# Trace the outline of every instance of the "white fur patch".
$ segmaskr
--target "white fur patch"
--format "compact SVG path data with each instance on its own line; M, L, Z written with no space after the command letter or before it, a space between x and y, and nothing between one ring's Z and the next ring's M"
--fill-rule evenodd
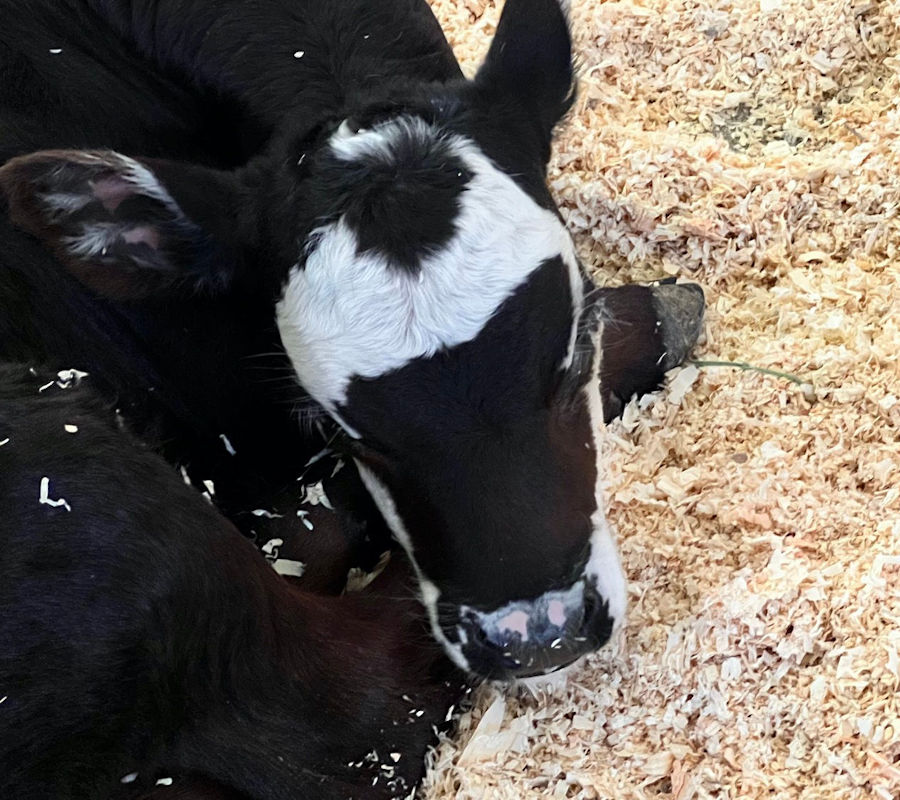
M331 412L346 401L347 385L354 376L374 378L402 367L410 361L475 339L503 302L547 259L561 256L568 265L575 298L570 359L582 290L572 239L554 213L539 206L470 141L453 135L445 141L472 176L461 195L455 234L438 253L423 257L418 275L397 267L379 253L358 254L356 235L342 220L319 228L309 236L317 244L303 266L298 264L292 271L276 311L281 336L300 381L309 394ZM422 121L394 121L354 135L335 134L330 146L340 158L368 157L391 158L390 137L410 132L430 139L442 135Z
M411 538L397 510L390 492L371 470L355 458L360 476L362 480L397 541L406 551L418 579L422 602L426 610L433 636L443 647L451 661L465 671L470 672L471 668L459 645L452 643L443 632L439 623L437 604L440 596L440 590L423 573L414 556Z
M53 193L42 193L37 196L44 206L45 210L50 211L50 219L57 219L61 217L78 211L91 202L93 198L87 194L79 194L71 193L55 192Z
M109 248L122 239L132 226L128 224L101 222L82 224L78 235L64 237L62 240L71 254L83 258L105 254Z
M566 371L571 367L574 361L580 321L584 308L584 286L577 262L574 255L570 258L564 258L564 262L567 266L570 282L573 311L573 321L566 355L561 365L561 370Z
M154 173L145 167L139 162L133 159L119 154L114 154L119 163L112 164L119 176L136 187L139 193L158 201L167 209L172 216L180 219L184 217L183 212L174 199L158 180Z
M591 518L594 529L590 542L590 555L583 573L594 582L597 592L608 604L608 615L613 619L613 631L617 630L624 622L627 609L627 596L626 581L620 560L614 536L603 511L600 505Z
M369 156L377 155L386 160L392 159L391 144L391 135L402 131L417 135L424 136L429 140L434 139L432 129L423 120L407 118L399 118L386 125L371 129L351 130L346 120L341 124L332 136L329 142L334 155L343 160L350 161Z
M613 631L623 624L627 609L627 596L626 579L620 560L613 532L604 512L605 500L603 486L603 475L599 458L600 449L599 432L603 424L603 413L600 389L600 370L602 355L603 322L601 320L596 334L594 363L591 376L584 389L588 406L593 444L598 457L597 472L597 482L595 490L596 508L591 517L593 532L590 542L590 552L583 574L593 580L597 591L608 603L608 614L613 620Z

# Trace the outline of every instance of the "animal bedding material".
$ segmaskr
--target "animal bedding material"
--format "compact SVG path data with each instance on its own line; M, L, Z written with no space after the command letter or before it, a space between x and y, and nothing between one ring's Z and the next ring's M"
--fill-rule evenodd
M701 361L738 361L799 377L806 387L774 375L722 367L689 366L671 375L667 388L631 407L604 432L609 514L616 527L631 588L627 629L616 644L571 671L566 686L545 697L503 697L487 689L435 755L424 793L429 799L534 797L699 800L703 798L900 798L900 323L900 34L900 3L895 0L644 0L640 2L571 1L571 19L580 72L580 94L572 115L557 137L550 181L583 259L602 284L677 275L704 284L709 305ZM501 9L489 0L434 0L433 6L471 75L483 55Z

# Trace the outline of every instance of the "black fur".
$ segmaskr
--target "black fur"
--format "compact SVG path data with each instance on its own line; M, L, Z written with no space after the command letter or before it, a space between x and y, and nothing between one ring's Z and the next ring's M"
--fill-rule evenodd
M429 530L429 546L415 549L423 571L443 588L447 603L468 603L489 611L516 596L529 597L570 584L574 576L562 570L548 577L546 564L569 564L574 573L581 559L590 530L589 518L594 509L595 452L585 446L590 429L583 402L559 403L554 393L567 348L572 301L561 259L552 259L536 270L474 340L445 351L437 358L419 359L392 373L372 380L356 379L349 388L347 407L340 410L350 425L371 433L358 453L392 491L399 512L411 531ZM523 327L536 332L531 348L508 353L503 346ZM403 426L397 426L391 414L391 398L400 396L409 399ZM483 580L487 564L504 564L488 581ZM437 429L430 419L435 410L444 424ZM455 638L455 618L444 621ZM465 544L452 532L466 530ZM487 498L503 498L499 503L483 502ZM522 361L510 366L510 358Z
M221 284L221 268L243 263L243 245L234 244L235 214L221 202L233 195L214 184L231 185L233 178L197 165L233 166L248 155L233 124L247 117L237 112L237 102L175 78L178 71L151 63L132 43L117 36L102 17L110 8L72 2L0 3L0 77L0 128L0 161L38 149L114 147L127 152L181 159L170 168L182 188L178 198L189 219L199 219L205 229L185 251L174 250L208 288L200 293L172 270L131 270L132 281L140 281L140 302L107 299L92 289L101 288L114 297L127 277L92 263L71 272L61 269L36 240L13 228L4 212L0 221L0 359L42 362L56 370L76 366L92 375L98 388L115 402L131 428L176 463L184 464L197 485L210 479L216 487L215 501L243 532L262 543L277 537L293 543L302 561L315 555L302 550L310 536L295 514L300 501L296 480L308 459L328 440L308 435L292 411L305 403L289 383L290 368L273 325L269 296L251 281L239 281L213 298L208 289ZM353 503L340 509L355 553L349 562L371 565L387 544L387 533L361 486L355 489ZM158 212L136 198L105 214L111 219ZM27 174L5 170L10 193L27 186ZM271 518L251 515L259 507L284 516ZM231 456L222 442L225 435L237 453ZM146 162L163 174L168 164ZM163 285L173 286L164 296L155 292ZM83 173L69 180L87 181Z
M402 139L393 162L337 165L317 148L344 118L365 126L397 114L417 117L474 140L544 206L552 207L543 179L552 126L566 110L572 84L568 32L554 1L534 19L555 43L549 59L564 61L538 80L533 73L545 62L540 49L514 57L496 46L476 81L465 81L428 7L414 0L377 4L361 1L256 4L251 11L242 3L67 1L60 14L71 26L25 35L51 8L26 20L9 0L3 15L16 20L7 43L66 107L51 109L58 123L29 137L21 149L114 146L135 155L177 205L174 210L138 185L117 205L105 202L97 182L124 183L120 158L99 152L90 163L77 153L55 152L9 161L0 172L15 222L48 242L79 282L65 276L22 235L9 229L0 277L0 303L14 318L0 347L0 357L40 359L56 367L76 366L97 376L99 388L117 401L128 424L198 480L213 479L217 503L244 531L263 541L281 533L273 520L247 517L254 507L284 512L277 502L321 443L304 441L289 411L304 400L299 386L281 393L257 379L255 354L274 353L265 365L287 378L289 371L272 324L272 307L309 231L338 212L358 231L361 247L394 257L399 268L414 269L422 256L440 247L452 233L457 200L469 177L438 139L429 145ZM104 251L86 257L71 253L69 241L85 224L121 226L119 237ZM197 160L207 118L217 113L234 115L230 138ZM532 37L532 2L513 0L507 38ZM87 201L71 216L41 208L48 193L78 191ZM146 121L159 104L174 111L181 143ZM245 167L227 173L181 159L224 165L241 159L255 136L261 150ZM99 92L93 80L93 43L110 41L99 58L112 77ZM367 502L347 511L351 529L375 515ZM40 40L61 45L61 54L36 56L32 45ZM111 26L117 37L89 30L83 39L76 21L85 18L94 27ZM510 86L508 70L521 71L522 86ZM129 109L123 125L108 108ZM222 433L233 443L237 456L224 451ZM375 523L367 533L375 543L383 529ZM72 331L72 319L85 319L84 328ZM436 419L438 432L455 423ZM85 119L86 109L97 109L96 120ZM530 368L526 357L515 369Z
M95 375L98 389L117 404L128 426L199 482L212 479L219 508L256 541L310 539L298 516L297 482L311 456L334 436L327 420L321 437L302 432L291 412L307 403L279 343L272 312L291 270L301 264L310 232L338 214L357 231L361 248L391 257L399 269L414 270L452 234L459 197L470 178L443 145L451 136L464 135L544 208L554 208L544 179L553 129L573 101L570 34L557 0L509 0L487 59L474 80L465 81L433 16L423 0L340 1L134 0L0 0L0 56L12 83L0 90L0 132L12 132L2 144L0 178L12 219L55 251L56 262L22 231L0 222L0 358L40 360L55 369L75 366ZM402 503L417 553L440 574L444 595L478 608L535 595L571 580L584 564L595 475L588 415L571 390L557 391L572 313L567 274L554 259L521 291L473 342L383 379L380 392L357 393L346 414L362 421L363 447L392 439L392 492L408 499L427 484L429 497ZM364 126L386 119L421 119L439 129L428 145L401 138L395 157L337 164L322 146L345 119ZM370 563L386 544L385 528L347 465L347 505L339 508L341 536L350 543L338 560ZM510 553L513 529L524 531L514 571L499 569ZM67 214L46 201L55 193L73 193L78 207ZM133 165L108 148L130 154L151 177L133 181ZM88 254L71 249L88 225ZM451 436L452 458L436 461ZM465 496L466 514L453 506Z
M461 687L428 637L417 602L401 589L409 579L399 563L376 583L383 595L324 598L302 592L280 577L242 536L163 461L118 428L112 410L82 385L63 389L21 366L0 366L0 573L0 713L0 797L21 800L100 800L152 787L156 778L182 773L211 779L247 798L388 798L405 793L421 776L425 749ZM65 500L70 509L39 503L39 486L48 477L50 500ZM135 784L121 784L122 777L137 772Z
M383 797L401 790L381 765L391 751L402 754L393 774L414 783L431 730L461 687L440 681L445 663L432 651L407 582L388 583L379 602L303 595L279 578L245 539L150 450L185 468L196 486L212 479L217 508L259 545L282 538L281 556L310 563L302 585L337 594L352 563L371 564L387 543L386 531L350 463L334 474L335 458L308 463L335 433L326 419L320 435L300 426L294 412L308 406L279 342L271 309L311 230L342 213L367 249L410 271L448 240L469 176L437 139L427 148L407 141L392 162L334 163L321 146L344 120L365 128L388 118L417 118L471 140L545 209L555 208L544 181L553 129L573 101L569 34L556 0L509 0L488 58L474 81L465 81L438 24L423 0L204 0L0 0L0 182L6 202L0 217L0 358L83 369L104 400L28 376L11 368L0 374L0 468L0 697L0 793L5 797ZM348 408L372 434L355 453L386 477L417 536L417 552L451 599L486 608L570 582L583 560L595 464L582 436L589 426L579 394L591 352L585 342L569 375L559 375L571 305L566 273L556 259L545 264L474 341L366 385L354 384ZM657 338L637 352L646 369L638 382L604 371L611 398L660 380ZM86 223L118 230L106 250L81 259L67 245ZM323 480L337 511L312 508L313 534L302 523L299 481ZM144 185L124 186L122 161L112 149L136 158L175 201L174 207ZM46 210L39 195L65 191L86 201L70 215ZM52 498L65 498L73 510L38 504L40 478L47 475ZM645 310L627 300L615 314L647 326ZM155 776L178 772L173 790L152 788ZM111 406L144 445L117 430ZM519 349L506 346L522 331L536 333ZM135 785L118 782L134 770L141 774Z

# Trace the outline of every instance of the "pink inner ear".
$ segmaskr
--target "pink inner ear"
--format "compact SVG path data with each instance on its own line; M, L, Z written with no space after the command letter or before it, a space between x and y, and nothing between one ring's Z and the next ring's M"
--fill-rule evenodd
M156 229L150 226L138 226L128 230L123 233L123 238L126 243L131 244L143 243L154 249L159 249L160 240L159 233Z
M105 208L111 212L115 211L123 200L138 193L136 187L131 183L117 176L112 176L95 180L90 182L94 197L102 202Z

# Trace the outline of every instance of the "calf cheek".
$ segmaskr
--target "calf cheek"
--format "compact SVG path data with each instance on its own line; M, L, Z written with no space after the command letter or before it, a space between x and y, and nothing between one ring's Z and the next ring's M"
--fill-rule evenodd
M549 590L567 587L577 579L586 560L591 531L591 516L596 511L595 488L596 478L595 451L584 447L581 439L573 443L571 435L563 438L563 445L538 454L522 454L523 463L495 467L490 474L457 479L443 478L440 503L429 504L421 499L435 492L407 490L398 492L398 503L411 533L413 554L424 576L439 587L442 601L490 610L511 601L532 598Z

